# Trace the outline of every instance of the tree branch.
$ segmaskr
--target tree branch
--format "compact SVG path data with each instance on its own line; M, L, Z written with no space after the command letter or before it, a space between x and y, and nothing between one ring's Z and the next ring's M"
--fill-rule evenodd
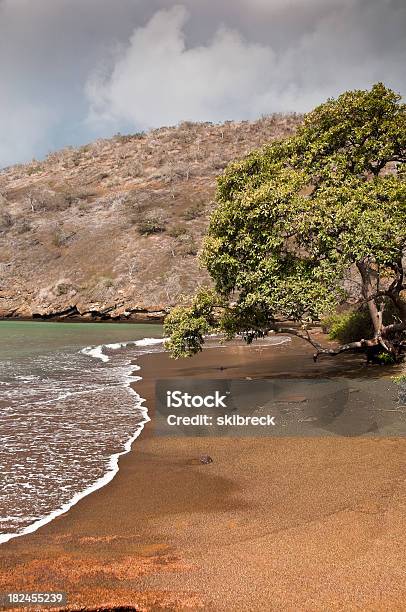
M277 333L284 333L298 337L308 342L315 348L318 350L324 350L321 344L320 344L311 337L308 330L304 330L288 327L283 327L276 325L274 327L270 328Z

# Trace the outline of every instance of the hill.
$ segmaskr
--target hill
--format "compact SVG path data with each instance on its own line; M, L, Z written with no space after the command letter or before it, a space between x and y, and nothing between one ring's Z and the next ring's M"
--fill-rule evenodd
M272 115L253 122L227 122L222 125L187 123L171 128L162 128L144 133L98 141L80 148L68 148L50 155L44 160L8 168L0 172L0 318L80 318L86 320L159 320L181 295L193 292L198 284L208 280L204 271L198 267L197 255L214 202L216 179L229 162L270 141L292 134L302 119L299 115Z

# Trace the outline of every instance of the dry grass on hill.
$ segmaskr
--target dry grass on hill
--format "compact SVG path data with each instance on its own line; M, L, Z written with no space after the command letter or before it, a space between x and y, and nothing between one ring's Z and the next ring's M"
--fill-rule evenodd
M194 291L197 285L207 281L204 271L200 269L196 258L214 202L216 179L229 162L270 141L291 134L302 119L299 115L273 115L254 122L228 122L223 125L184 123L174 128L162 128L146 133L101 140L77 149L69 148L49 155L45 160L12 167L0 172L0 316L81 316L88 318L140 317L141 311L148 311L148 317L153 317L176 302L180 295Z

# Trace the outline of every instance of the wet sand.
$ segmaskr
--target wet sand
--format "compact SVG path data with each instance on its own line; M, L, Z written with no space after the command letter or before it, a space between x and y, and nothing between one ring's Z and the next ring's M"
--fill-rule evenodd
M402 610L406 609L406 440L343 438L293 439L156 438L153 433L153 421L134 445L132 452L120 460L120 472L109 485L89 496L65 514L33 534L15 539L0 547L0 590L60 590L68 592L69 609L112 609L119 606L149 610L267 611ZM365 372L361 359L343 357L314 364L308 347L297 341L276 347L229 347L208 350L188 361L174 361L159 353L141 358L143 381L134 387L145 399L153 417L154 407L154 383L156 378L183 377L237 378L297 375L327 377L345 369L346 376L358 376ZM200 466L198 459L202 453L209 453L215 462ZM370 369L367 374L376 376L381 371Z

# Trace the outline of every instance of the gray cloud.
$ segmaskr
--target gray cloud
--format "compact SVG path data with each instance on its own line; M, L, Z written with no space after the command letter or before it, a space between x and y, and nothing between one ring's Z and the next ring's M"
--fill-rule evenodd
M187 119L220 121L226 119L252 118L273 111L308 110L314 105L349 88L367 87L379 79L405 94L406 46L404 42L406 27L406 6L402 0L226 0L216 3L205 0L182 0L178 3L167 0L5 0L0 0L0 165L44 155L50 150L68 144L76 144L118 131L133 131Z

